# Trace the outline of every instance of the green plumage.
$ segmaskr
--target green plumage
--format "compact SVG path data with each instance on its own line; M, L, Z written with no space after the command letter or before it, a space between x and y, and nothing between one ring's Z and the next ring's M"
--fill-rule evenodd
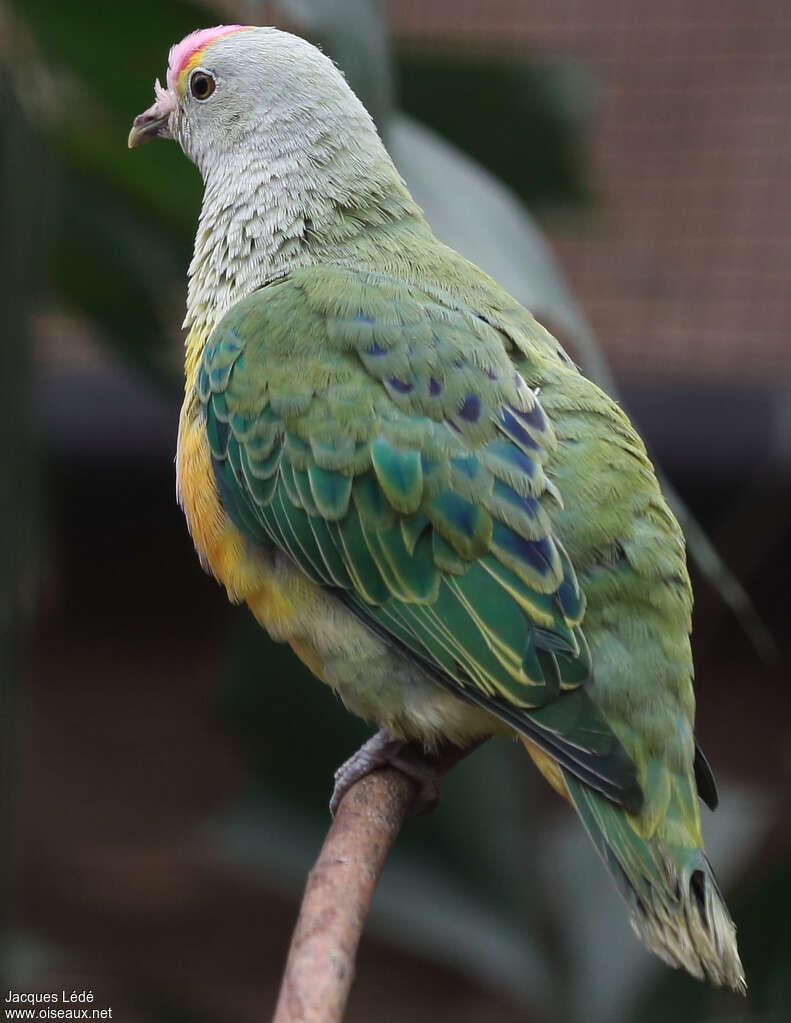
M397 277L341 264L299 269L238 303L211 334L198 382L218 488L229 516L254 542L276 547L436 685L495 716L529 739L559 764L571 799L630 907L633 924L649 946L669 961L726 982L741 983L732 929L701 847L694 777L697 772L709 796L713 783L695 754L689 643L691 598L680 531L662 499L643 446L621 411L575 369L552 339L517 304L472 308L438 286L423 289ZM385 679L376 679L379 719L397 718Z
M134 121L130 146L160 135L175 138L202 172L206 186L188 290L187 389L179 427L178 489L199 554L235 599L245 599L274 636L287 641L357 714L380 722L394 737L433 746L445 740L464 745L499 732L521 735L541 771L573 804L628 904L633 924L648 946L674 965L743 990L734 930L702 849L696 787L710 804L717 803L713 777L693 738L694 703L689 638L692 602L681 532L662 497L643 445L618 405L580 375L560 345L503 288L435 238L381 144L371 119L332 62L303 40L273 29L228 27L201 35L201 71L218 85L206 102L193 103L189 89L156 85L156 103ZM170 52L177 65L192 36Z

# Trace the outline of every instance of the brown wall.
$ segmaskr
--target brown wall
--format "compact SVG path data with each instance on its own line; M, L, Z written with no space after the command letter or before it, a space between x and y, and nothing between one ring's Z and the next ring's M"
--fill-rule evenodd
M395 38L424 46L464 45L476 51L519 53L536 60L569 59L583 63L600 82L599 108L589 128L591 173L599 200L593 215L561 226L547 225L568 276L614 363L623 371L791 380L788 328L791 311L791 7L785 0L668 0L659 7L649 0L575 0L492 0L486 3L451 0L387 0L387 8Z

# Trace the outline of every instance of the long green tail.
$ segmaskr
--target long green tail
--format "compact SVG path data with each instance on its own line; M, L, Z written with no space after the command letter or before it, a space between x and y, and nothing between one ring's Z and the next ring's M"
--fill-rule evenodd
M650 838L643 838L632 825L627 814L564 771L564 779L572 801L628 908L633 929L648 948L671 966L684 968L693 976L746 993L746 981L739 957L734 926L703 848L696 844L682 845L667 840L667 835L675 829L659 823ZM668 810L672 819L673 803Z

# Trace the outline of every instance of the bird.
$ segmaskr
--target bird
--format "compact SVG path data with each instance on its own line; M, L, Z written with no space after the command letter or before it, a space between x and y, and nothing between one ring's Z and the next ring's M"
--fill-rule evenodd
M714 984L747 990L732 920L703 847L698 799L715 808L718 788L695 739L690 587L682 532L663 498L643 442L621 408L583 374L549 331L493 279L436 238L397 170L368 112L331 59L304 38L270 27L225 25L194 31L169 50L165 87L155 80L155 103L132 121L130 149L156 138L175 140L202 174L204 190L187 287L185 395L178 425L176 491L201 564L277 641L283 641L355 713L380 729L337 773L332 809L355 780L387 762L414 774L429 805L437 796L427 769L440 749L468 751L491 736L516 736L552 787L572 805L622 896L636 934L660 959Z

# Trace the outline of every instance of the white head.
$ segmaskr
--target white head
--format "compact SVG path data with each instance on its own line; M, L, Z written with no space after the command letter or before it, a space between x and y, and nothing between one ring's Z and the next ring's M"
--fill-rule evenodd
M155 82L155 103L135 119L129 138L130 149L156 137L176 139L209 184L217 168L230 162L248 165L253 158L260 165L264 160L289 161L320 156L326 160L341 149L358 158L357 172L367 170L372 157L381 160L384 152L371 118L331 60L304 39L276 29L233 25L196 31L171 48L165 88Z
M244 293L293 266L319 258L318 253L340 243L369 218L372 224L417 211L383 146L371 118L332 61L304 39L275 29L232 25L193 32L170 50L165 89L156 81L154 104L135 119L128 141L131 148L157 137L175 139L203 174L205 193L190 275L187 323L207 327Z

